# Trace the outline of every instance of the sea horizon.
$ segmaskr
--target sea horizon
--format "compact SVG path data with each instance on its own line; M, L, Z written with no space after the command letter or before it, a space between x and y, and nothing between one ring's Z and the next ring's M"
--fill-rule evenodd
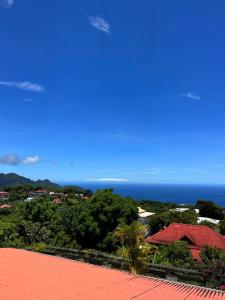
M137 201L146 200L158 201L167 202L173 202L179 204L194 204L198 200L205 200L212 201L216 203L221 206L225 206L225 184L185 184L181 183L177 184L167 183L134 183L128 182L124 183L112 182L61 182L60 185L74 185L79 186L86 189L90 189L94 192L99 189L108 189L112 188L115 193L125 197L130 197Z

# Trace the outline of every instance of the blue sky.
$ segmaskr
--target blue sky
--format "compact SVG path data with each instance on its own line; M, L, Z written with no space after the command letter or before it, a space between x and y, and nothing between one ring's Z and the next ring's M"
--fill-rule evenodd
M190 0L186 1L118 0L111 1L79 0L47 0L43 1L19 0L0 0L0 98L1 102L0 119L1 130L0 149L0 168L2 172L15 172L33 178L47 178L58 181L97 181L165 183L216 183L223 184L225 180L225 84L225 0Z

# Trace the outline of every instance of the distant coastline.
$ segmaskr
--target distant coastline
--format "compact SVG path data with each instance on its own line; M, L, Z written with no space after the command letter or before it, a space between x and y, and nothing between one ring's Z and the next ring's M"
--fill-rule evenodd
M128 196L133 198L136 200L151 200L169 202L174 202L180 204L193 204L199 199L210 200L218 204L218 205L225 206L225 185L202 185L192 184L194 185L186 184L152 184L114 183L73 182L66 182L60 184L67 185L77 185L95 191L98 189L113 188L114 192L119 194L123 196Z

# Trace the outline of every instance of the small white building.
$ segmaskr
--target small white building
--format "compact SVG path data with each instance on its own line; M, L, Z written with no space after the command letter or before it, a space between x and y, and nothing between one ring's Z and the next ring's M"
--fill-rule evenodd
M35 198L31 197L28 197L28 199L27 197L25 201L28 202L33 200Z
M190 208L183 207L181 208L177 208L171 209L168 211L176 212L180 212L180 213L184 212L188 210L190 210ZM195 213L198 214L199 214L199 209L194 209Z
M199 217L198 216L197 221L198 224L205 221L209 222L213 224L218 225L220 221L220 220L215 219L206 217Z
M189 208L185 208L183 207L181 208L177 208L171 209L168 211L175 212L180 212L181 213L186 211L190 209Z
M138 209L139 221L143 224L147 224L149 220L150 217L156 213L148 212L140 207L138 207Z

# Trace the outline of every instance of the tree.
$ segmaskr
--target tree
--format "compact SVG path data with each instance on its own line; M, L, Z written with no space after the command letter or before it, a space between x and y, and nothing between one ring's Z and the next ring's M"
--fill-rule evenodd
M13 223L8 221L0 221L0 247L15 247L15 248L24 246L24 244L20 236L19 236L16 224Z
M210 261L217 260L224 260L225 262L225 254L223 250L214 247L206 246L204 247L203 247L200 253L200 257L201 257L203 263L206 263Z
M165 213L156 214L152 216L151 215L148 226L149 226L151 234L154 234L160 231L165 228L168 224L167 217L168 217L168 213L167 212Z
M64 227L66 234L71 237L71 239L76 241L82 248L98 248L102 250L110 251L114 248L112 234L119 224L129 224L138 218L137 213L137 208L134 202L130 199L121 197L118 195L113 194L112 190L102 190L95 193L91 199L83 202L79 202L75 205L70 207L64 206L61 210L62 223Z
M188 243L185 241L177 241L167 246L165 246L164 251L164 255L173 266L178 267L190 268L193 267L194 263L192 255L188 247Z
M135 274L137 273L141 273L145 271L147 266L148 257L152 251L156 250L157 248L146 243L145 244L144 238L146 231L146 227L135 220L131 225L123 225L118 227L114 234L115 240L120 242L121 246L117 251L117 254L128 260L129 264L130 272Z
M85 189L83 193L84 196L91 197L93 194L92 190L90 189Z
M225 254L222 250L215 248L207 246L202 249L202 250L200 254L202 261L199 263L198 268L202 275L204 281L204 285L210 288L225 290Z
M199 215L202 217L207 217L222 220L224 216L223 213L222 209L219 207L214 203L212 201L198 200L195 206L198 210L199 208Z
M220 233L223 235L225 235L225 220L221 220L223 221L220 221L219 225Z
M18 231L20 235L21 236L22 236L26 244L30 245L34 243L44 242L44 243L48 242L51 232L45 227L41 226L41 224L37 222L38 223L33 223L30 221L24 221L17 227L19 227Z

